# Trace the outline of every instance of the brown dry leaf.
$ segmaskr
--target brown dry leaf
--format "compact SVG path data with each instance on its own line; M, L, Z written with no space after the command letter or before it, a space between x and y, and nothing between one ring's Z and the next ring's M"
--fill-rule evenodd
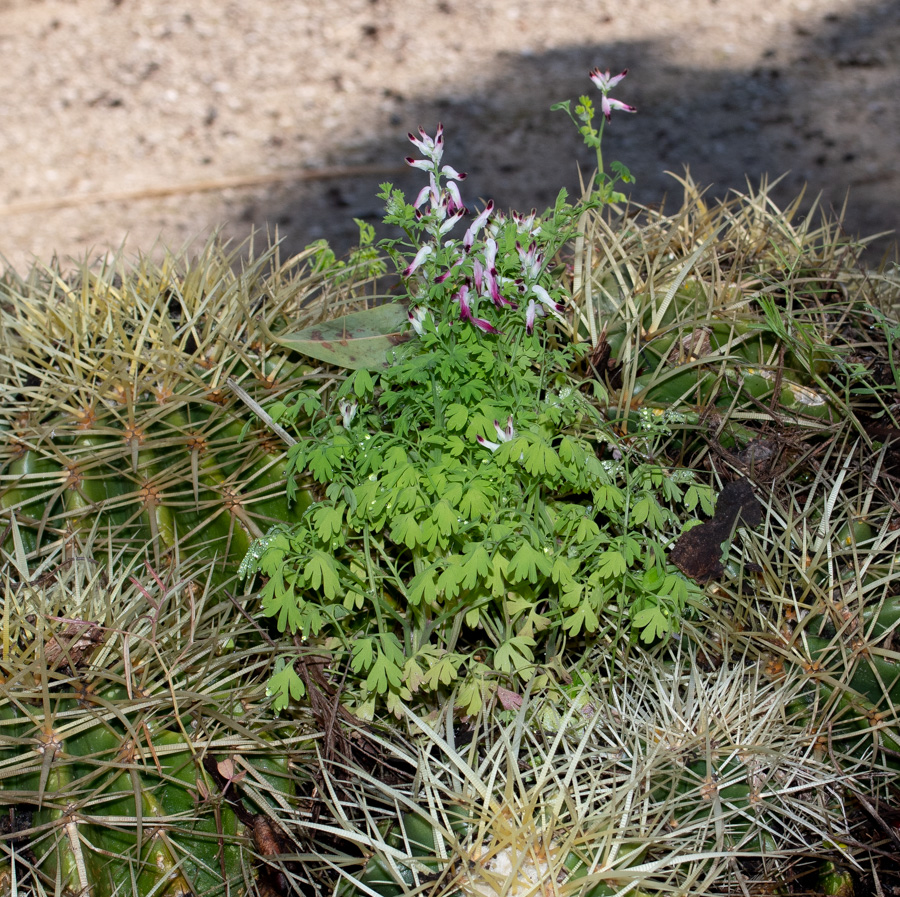
M219 773L225 780L225 788L232 784L239 784L247 775L247 770L236 773L234 761L229 757L216 763L216 767Z
M497 686L496 693L498 698L504 710L515 710L521 707L523 702L522 696L501 686Z
M762 508L746 478L725 485L719 496L715 513L712 519L689 530L677 540L669 555L669 560L687 576L700 583L721 577L724 571L722 560L722 543L728 541L738 525L754 527L762 522Z
M45 659L49 669L66 669L73 673L78 668L86 664L91 654L103 641L105 637L101 626L95 622L80 620L70 620L62 631L49 639L45 648Z

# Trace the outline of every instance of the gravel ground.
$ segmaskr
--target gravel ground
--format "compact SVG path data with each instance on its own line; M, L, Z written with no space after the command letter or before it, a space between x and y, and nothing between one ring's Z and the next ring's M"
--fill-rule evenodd
M681 189L667 172L689 172L715 196L785 174L772 193L784 205L803 189L826 209L845 207L847 233L868 235L900 226L900 4L895 0L867 3L844 0L556 0L256 0L252 3L203 0L0 0L0 255L21 271L35 259L95 256L124 245L130 253L151 253L220 231L241 240L255 229L280 234L289 253L322 236L341 251L353 242L356 218L379 221L378 184L387 179L416 192L422 173L403 170L407 131L445 123L447 162L469 173L464 199L493 198L502 207L545 207L562 187L577 191L579 165L588 170L592 159L568 119L549 110L551 103L595 90L586 76L591 67L631 70L613 94L638 107L638 115L616 115L606 135L606 157L626 162L638 179L632 193L640 202L656 202ZM874 243L867 260L874 262L894 244L885 236Z

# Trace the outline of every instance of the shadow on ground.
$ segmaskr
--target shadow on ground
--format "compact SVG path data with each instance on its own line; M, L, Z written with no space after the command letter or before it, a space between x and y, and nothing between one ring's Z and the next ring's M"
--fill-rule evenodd
M445 125L445 162L468 172L463 198L471 208L477 199L493 198L500 208L546 208L562 186L578 194L578 166L587 174L593 167L592 156L565 115L549 111L554 102L595 91L586 76L590 68L605 60L630 64L630 73L613 94L638 107L638 115L616 114L605 134L605 157L625 162L638 179L630 194L637 202L653 204L671 193L674 208L682 188L666 171L683 175L687 166L696 182L716 197L781 177L770 195L783 208L805 189L806 208L821 194L820 208L839 211L849 193L844 220L848 235L871 235L900 226L900 109L900 20L894 1L863 5L850 16L831 16L814 34L797 27L791 53L772 47L752 69L686 69L654 43L594 44L530 56L499 57L496 76L488 88L475 94L458 92L449 84L443 94L426 99L397 97L396 112L382 124L382 136L348 153L335 146L332 163L396 165L411 151L404 134L421 123L431 133L439 120ZM278 231L289 253L313 240L325 237L340 254L354 244L358 233L353 218L380 223L379 177L347 178L270 191L265 200L248 204L225 232L240 239L254 229ZM875 240L865 255L871 265L895 249L896 235ZM422 172L408 170L392 180L412 197L422 184Z

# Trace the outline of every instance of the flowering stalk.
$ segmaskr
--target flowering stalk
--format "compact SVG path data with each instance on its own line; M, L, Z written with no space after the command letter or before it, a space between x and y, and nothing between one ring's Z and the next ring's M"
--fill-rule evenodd
M398 266L414 306L408 317L415 333L423 337L425 312L432 314L435 328L441 320L458 321L486 335L503 336L508 314L515 313L527 336L533 335L536 319L549 312L559 318L565 309L561 301L552 297L541 280L546 278L547 239L541 236L541 223L534 209L527 215L512 214L508 219L489 201L470 221L461 239L452 238L452 229L468 215L458 187L467 175L443 163L444 131L440 124L433 137L420 127L417 135L409 134L409 140L423 158L406 157L409 166L427 173L428 181L410 206L386 184L382 195L388 202L388 221L403 226L416 250L411 260L404 258ZM494 320L478 314L478 304L493 308ZM515 298L521 297L526 304L523 315ZM554 253L557 247L555 243L548 248Z
M625 77L628 70L624 69L620 74L611 77L608 69L604 74L597 67L590 71L590 79L602 92L601 107L604 116L601 120L599 130L596 131L597 143L596 152L598 164L598 173L602 176L604 172L602 152L602 137L605 126L611 119L611 113L613 109L629 112L636 112L636 108L609 96L609 91Z
M616 174L613 178L605 172L602 149L602 139L605 126L611 119L612 111L636 112L635 107L609 96L610 91L623 80L627 73L627 69L614 76L610 76L610 71L601 72L600 68L593 68L589 74L591 80L601 92L601 107L602 117L598 128L594 126L595 108L589 96L581 96L573 114L568 100L550 107L554 110L562 110L566 112L578 128L583 137L585 144L595 150L597 165L597 172L595 182L598 188L598 200L602 203L625 201L625 195L613 190L616 180L621 180L625 183L632 183L634 179L626 167L614 162L611 166Z

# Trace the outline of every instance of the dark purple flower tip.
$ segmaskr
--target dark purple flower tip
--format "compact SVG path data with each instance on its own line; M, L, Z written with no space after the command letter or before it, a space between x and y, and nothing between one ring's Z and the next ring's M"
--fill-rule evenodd
M484 319L476 318L472 317L469 322L484 332L492 334L501 334L503 333Z
M466 179L467 175L465 172L459 172L449 165L444 165L441 169L441 173L453 180L458 180L460 181Z

